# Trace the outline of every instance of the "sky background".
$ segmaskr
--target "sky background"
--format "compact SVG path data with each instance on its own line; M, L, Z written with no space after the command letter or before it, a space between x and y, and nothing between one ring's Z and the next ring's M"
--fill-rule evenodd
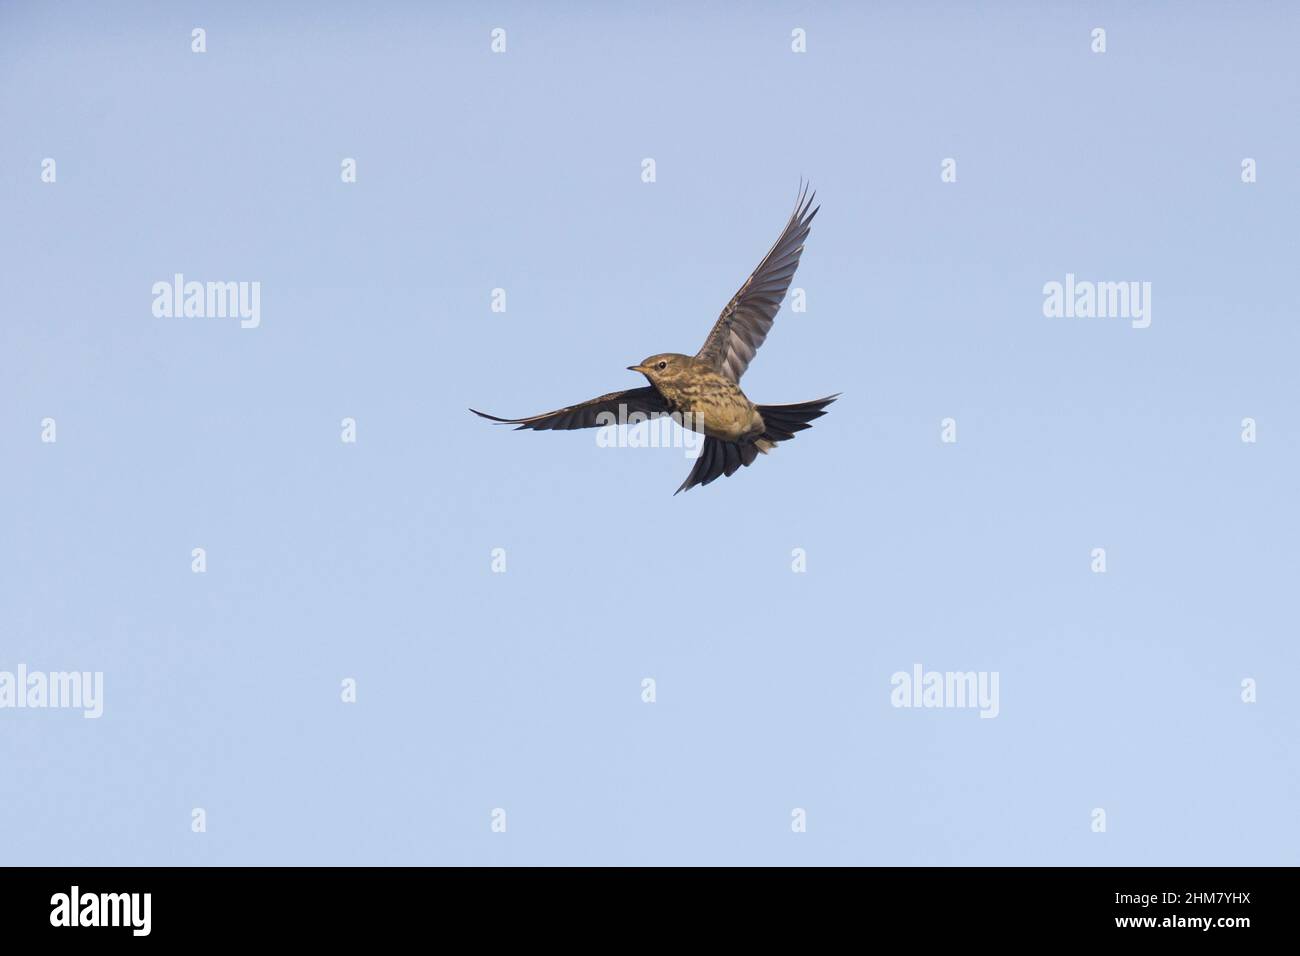
M349 4L3 3L0 25L0 669L103 671L105 714L0 709L0 864L1300 864L1297 622L1297 211L1300 206L1300 13L1293 4L621 4ZM679 448L597 448L595 432L511 433L465 410L521 417L643 382L624 367L658 351L691 352L782 229L803 176L822 202L796 278L808 311L783 310L742 385L761 404L844 395L812 429L734 477L672 497L691 465ZM890 675L913 667L1000 674L1000 714L892 708ZM153 317L151 285L178 272L198 281L260 281L261 322ZM1152 282L1152 322L1044 318L1042 287L1065 278ZM492 28L507 29L507 53L489 51ZM207 29L207 53L190 52L192 28ZM1258 183L1241 183L1242 158L1257 160ZM207 573L191 573L192 548L207 549ZM340 441L342 418L357 419L357 443ZM340 182L343 158L357 159L357 183ZM357 680L357 703L340 702L342 679ZM939 181L944 158L957 159L957 183ZM57 183L40 182L43 158L57 160ZM791 809L807 810L807 833L792 833ZM945 417L957 420L957 443L939 441ZM1258 442L1241 441L1242 418L1257 420ZM790 51L793 28L807 30L807 53ZM507 833L491 832L492 809L507 810Z

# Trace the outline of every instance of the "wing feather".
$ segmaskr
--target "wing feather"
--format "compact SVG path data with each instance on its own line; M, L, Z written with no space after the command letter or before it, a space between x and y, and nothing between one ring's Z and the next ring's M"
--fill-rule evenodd
M606 394L582 403L527 418L513 419L500 418L470 408L475 414L498 423L518 425L518 429L549 430L569 430L625 422L628 415L637 412L650 416L669 413L669 407L659 392L654 387L644 387ZM602 414L613 414L614 420L601 419Z
M723 311L696 357L710 363L719 371L738 382L766 337L797 269L805 241L810 231L811 223L819 208L812 206L815 195L804 185L801 189L795 208L780 237Z

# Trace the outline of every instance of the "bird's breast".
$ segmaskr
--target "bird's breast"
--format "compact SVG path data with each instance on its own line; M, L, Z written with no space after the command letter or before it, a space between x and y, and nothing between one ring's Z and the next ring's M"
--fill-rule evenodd
M736 384L713 378L677 383L666 397L675 412L680 412L682 426L724 441L740 441L761 432L763 426L761 417Z

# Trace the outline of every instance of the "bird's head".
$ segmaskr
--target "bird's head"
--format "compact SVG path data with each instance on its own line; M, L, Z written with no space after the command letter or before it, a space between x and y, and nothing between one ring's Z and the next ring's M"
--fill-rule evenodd
M645 359L639 365L629 366L629 370L639 372L647 377L653 385L666 381L670 382L686 372L691 361L690 357L674 353L664 353L651 356Z

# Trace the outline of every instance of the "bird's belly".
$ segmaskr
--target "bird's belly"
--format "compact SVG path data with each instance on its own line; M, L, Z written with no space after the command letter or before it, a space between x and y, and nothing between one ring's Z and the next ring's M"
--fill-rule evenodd
M730 442L737 442L742 440L749 436L750 429L734 426L717 429L706 427L704 432L707 436Z
M683 426L717 439L732 442L740 441L761 433L763 428L762 419L748 403L701 403L693 407L682 419Z

